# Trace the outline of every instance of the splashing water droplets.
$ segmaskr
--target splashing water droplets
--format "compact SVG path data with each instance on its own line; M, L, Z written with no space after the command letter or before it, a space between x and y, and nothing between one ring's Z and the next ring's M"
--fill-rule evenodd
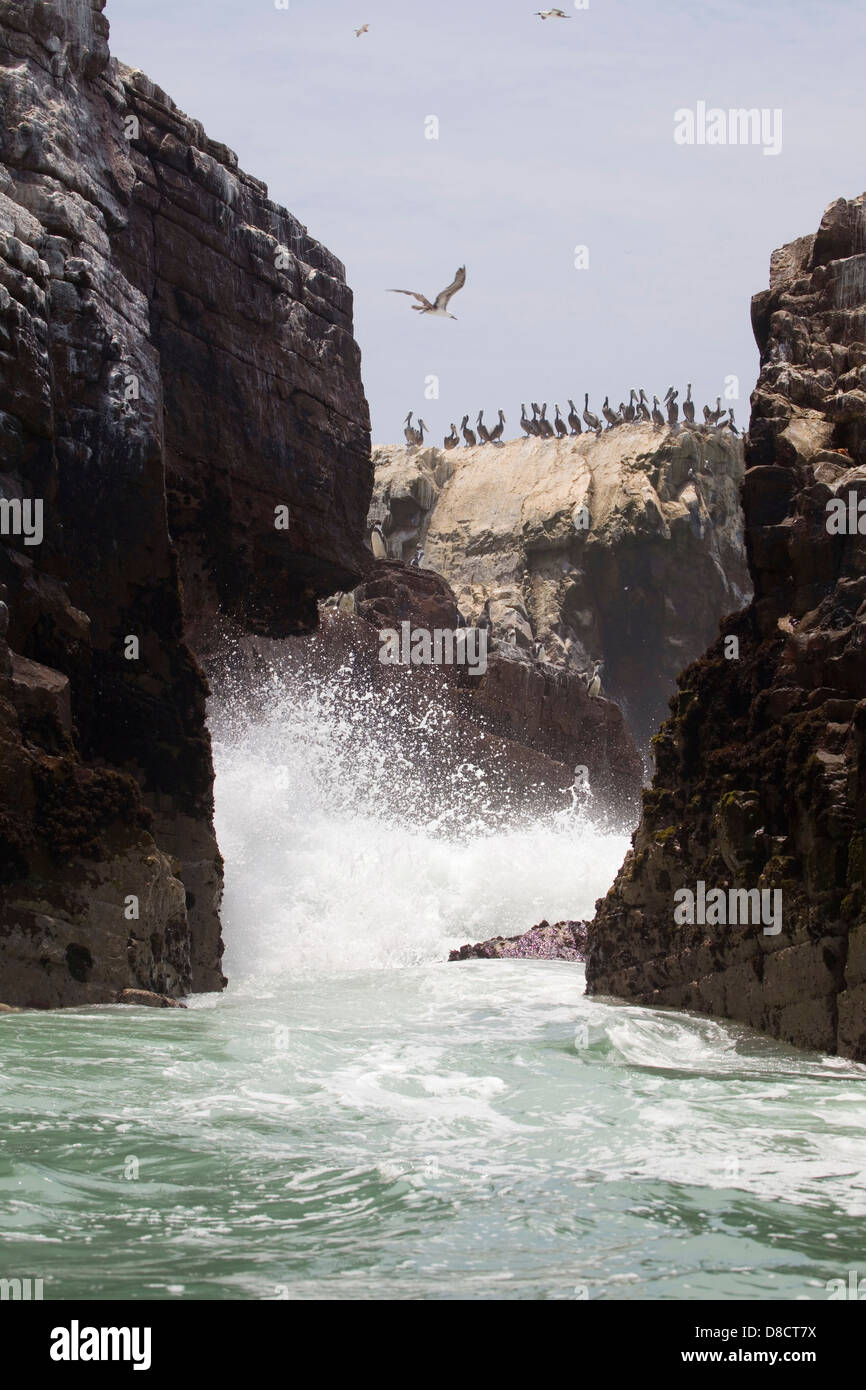
M346 661L331 679L272 671L253 688L228 690L213 710L217 836L227 864L224 918L227 943L226 969L236 984L284 972L358 970L376 966L421 964L446 959L448 950L469 940L523 932L544 917L551 921L590 915L596 898L608 888L627 848L626 837L605 831L592 821L586 798L570 797L563 778L564 810L540 820L521 812L520 797L494 794L487 771L469 759L446 766L431 750L459 737L452 710L431 698L420 711L411 703L409 682L382 693L360 689L351 661Z

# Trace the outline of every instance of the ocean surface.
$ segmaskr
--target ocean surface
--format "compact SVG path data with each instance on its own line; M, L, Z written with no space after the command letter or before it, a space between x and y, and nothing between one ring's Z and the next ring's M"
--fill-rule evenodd
M214 709L218 834L226 862L226 993L192 998L186 1011L101 1007L0 1018L0 1278L42 1279L45 1299L828 1299L828 1281L866 1273L866 1068L787 1048L732 1025L584 997L582 967L560 962L484 961L447 964L448 949L496 932L517 933L541 919L589 915L621 863L628 837L590 806L534 823L487 808L472 769L464 769L448 815L428 818L410 727L400 736L338 680L326 689L278 680Z

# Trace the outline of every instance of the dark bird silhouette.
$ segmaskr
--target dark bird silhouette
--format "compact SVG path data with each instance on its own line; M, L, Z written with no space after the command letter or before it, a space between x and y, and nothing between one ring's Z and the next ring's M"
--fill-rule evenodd
M568 398L570 409L567 419L570 427L572 435L580 435L582 432L581 422L572 398Z
M597 416L590 412L588 406L588 393L585 393L585 407L583 413L583 419L588 428L598 433L601 432L602 426Z
M468 426L469 417L467 413L463 418L461 424L461 428L466 448L474 446L477 442L475 433Z
M490 430L489 435L490 442L495 444L500 442L504 431L505 419L503 411L500 409L498 412L498 423Z
M569 432L566 423L561 417L559 404L555 404L555 415L554 424L557 435L561 438L567 437Z
M683 416L688 423L693 424L695 417L695 407L691 395L691 383L688 383L687 390L687 395L683 403Z
M493 635L493 625L490 613L490 598L488 597L485 601L482 612L475 625L480 630L486 630L488 635L488 643Z

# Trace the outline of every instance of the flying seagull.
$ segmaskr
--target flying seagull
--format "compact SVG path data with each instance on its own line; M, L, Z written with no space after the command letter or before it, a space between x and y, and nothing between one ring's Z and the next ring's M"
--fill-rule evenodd
M545 11L533 12L544 20L553 17L567 19L571 18L571 16L566 14L562 9L557 8L553 8Z
M354 31L356 38L361 36L369 31L369 24L365 23L359 28Z
M416 311L438 317L457 318L446 310L450 299L465 285L466 275L466 270L464 265L458 270L452 283L445 289L438 294L433 303L422 293L400 289L392 289L388 291L409 295L420 302L411 306Z

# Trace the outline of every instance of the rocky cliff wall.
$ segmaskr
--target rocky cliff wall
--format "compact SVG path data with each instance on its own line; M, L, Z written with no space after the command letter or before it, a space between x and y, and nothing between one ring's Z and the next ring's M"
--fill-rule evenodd
M193 651L206 647L209 627L223 613L249 631L278 635L315 628L317 597L357 581L366 561L360 544L370 488L368 419L343 267L217 145L144 76L111 61L101 0L0 4L0 522L0 879L0 999L37 1006L101 1001L130 986L173 994L220 987L220 859L212 828L212 763L204 713L206 683Z
M599 909L590 936L587 975L589 991L735 1018L795 1044L866 1059L866 529L866 195L830 205L818 230L773 254L769 289L753 300L753 323L761 355L760 376L753 397L743 496L754 601L725 627L725 636L682 674L672 716L656 741L657 772L626 864ZM699 880L709 890L758 889L782 892L780 931L760 925L676 925L673 894L684 887L696 893ZM848 517L842 530L828 529L828 506Z
M510 644L494 644L477 675L459 661L424 664L383 663L383 634L408 624L412 632L456 631L458 611L455 596L446 581L433 571L379 559L352 595L343 595L342 606L325 605L319 632L313 637L272 641L224 628L222 646L208 658L216 681L223 692L239 691L242 707L249 688L294 690L311 678L358 723L358 744L368 739L390 753L374 791L379 815L396 814L413 824L437 822L441 830L463 832L468 825L491 827L590 806L619 829L635 824L643 773L642 761L616 704L589 695L578 676L546 663L526 663ZM575 788L575 767L586 769Z
M717 635L720 617L741 608L749 594L739 497L743 471L742 443L726 429L710 431L634 424L560 440L516 439L502 444L445 450L398 446L374 450L376 477L369 522L382 524L391 556L410 559L417 545L425 547L424 563L448 579L467 618L477 617L488 597L496 632L502 637L513 627L517 648L531 659L540 640L545 662L572 673L603 657L603 693L622 707L638 745L645 749L664 714L679 671Z

